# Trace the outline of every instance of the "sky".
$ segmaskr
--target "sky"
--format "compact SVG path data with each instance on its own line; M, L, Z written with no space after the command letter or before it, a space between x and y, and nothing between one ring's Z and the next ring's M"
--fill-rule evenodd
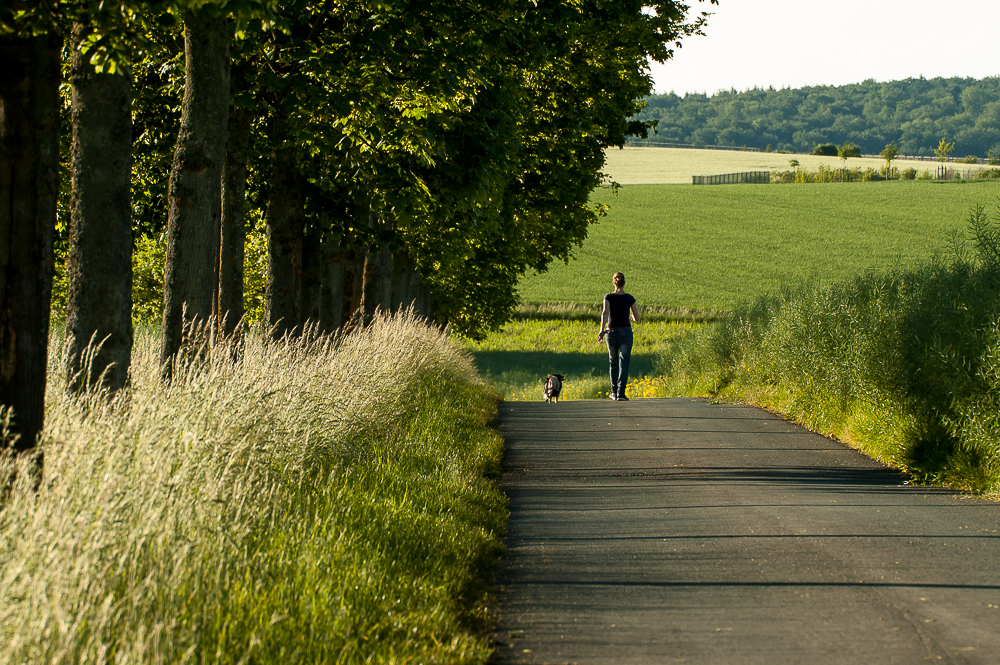
M694 0L684 0L693 11L712 11L704 36L689 36L665 64L651 63L655 92L685 94L692 92L713 93L721 89L780 88L857 83L869 79L884 81L910 78L961 77L981 78L1000 75L1000 51L995 44L1000 25L1000 0L719 0L718 6Z

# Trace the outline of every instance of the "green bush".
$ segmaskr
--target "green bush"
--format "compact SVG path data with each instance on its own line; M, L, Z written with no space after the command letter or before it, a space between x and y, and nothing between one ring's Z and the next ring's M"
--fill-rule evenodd
M991 169L985 169L975 174L973 178L980 179L1000 179L1000 169L996 168Z
M860 157L862 153L859 146L851 142L847 142L840 147L837 153L839 157L843 158Z
M878 169L867 167L861 174L861 182L874 182L883 181L886 179L884 174Z
M141 323L152 324L160 323L162 319L164 270L166 247L165 233L155 236L140 236L135 244L132 261L133 268L132 315L134 320Z
M909 271L868 272L848 282L827 286L813 285L754 302L737 310L730 318L676 343L657 358L657 366L678 392L721 395L769 406L820 431L846 439L875 458L910 471L918 480L950 484L974 492L1000 492L1000 214L992 224L980 207L971 212L969 223L974 252L956 241L950 261L941 260Z
M771 182L779 184L788 184L796 182L797 171L794 170L776 171L771 172Z
M957 161L960 163L969 164L979 164L979 158L973 155L969 155Z
M247 234L245 246L244 275L244 297L245 319L248 324L255 324L264 320L267 265L267 246L266 233L260 228Z
M900 175L903 180L916 180L918 173L916 169L912 167L908 167L902 171Z
M133 249L133 260L132 315L135 322L145 324L159 324L162 318L164 268L166 248L165 233L154 236L139 236ZM267 263L266 235L261 229L248 233L245 248L244 279L244 302L247 324L254 324L263 321ZM55 267L52 300L52 318L57 321L65 319L68 290L68 276L66 268L66 248L57 247L55 253Z
M830 143L817 145L813 149L812 154L822 156L831 156L835 157L838 156L838 148L835 144Z

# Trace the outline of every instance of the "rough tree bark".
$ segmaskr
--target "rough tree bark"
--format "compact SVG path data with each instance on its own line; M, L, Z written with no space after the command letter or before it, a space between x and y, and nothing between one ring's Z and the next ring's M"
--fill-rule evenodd
M340 252L340 235L329 230L312 232L307 235L303 253L303 319L316 325L320 333L326 334L334 332L341 326L343 303L343 281L344 269L343 258ZM329 226L323 219L320 226L325 228Z
M326 333L331 333L341 328L343 324L343 318L345 259L341 249L341 238L339 234L332 235L327 241L330 254L330 260L325 273L327 281L324 285L321 295L321 306L322 310L321 327Z
M230 112L222 186L222 198L218 298L215 312L221 334L226 337L232 337L244 315L244 270L246 229L245 224L245 199L247 179L247 162L249 154L250 133L254 115L250 110L233 108Z
M131 164L132 153L131 75L120 67L116 74L96 73L74 42L71 70L73 135L71 176L72 188L68 267L69 283L66 330L68 385L71 390L80 391L101 381L105 388L116 391L127 384L133 342L132 309ZM87 364L86 351L91 342L102 346Z
M421 281L419 267L407 252L402 252L394 256L393 269L394 273L393 292L393 308L404 309L412 307L417 314L426 316L426 312L421 303Z
M301 331L302 309L303 247L305 229L303 180L296 165L293 147L288 135L286 122L279 111L274 119L273 134L275 149L272 159L272 174L266 218L268 265L265 299L265 317L275 339Z
M13 441L3 442L21 451L35 447L38 433L43 429L49 323L53 268L53 241L59 180L59 94L61 37L54 35L30 36L0 35L0 124L0 405L13 408Z
M349 310L348 319L353 326L361 323L363 313L361 309L363 298L364 271L367 254L367 247L355 247L353 250L353 256L351 262L351 286L349 303L347 306Z
M164 374L169 377L173 360L186 342L185 335L192 326L205 325L212 314L217 290L216 264L219 251L219 232L221 221L221 183L229 110L229 40L227 19L204 10L185 12L185 88L180 130L171 173L168 200L168 224L164 290L164 308L160 358Z
M302 315L303 323L318 326L321 318L321 296L324 278L324 262L326 251L323 245L323 232L315 229L311 229L306 233L303 248L302 303Z
M376 310L390 311L392 307L393 259L390 248L383 242L380 247L374 252L370 246L366 254L363 273L362 296L361 308L364 326L368 324L373 320ZM376 230L382 230L384 224L375 212L369 211L369 228Z

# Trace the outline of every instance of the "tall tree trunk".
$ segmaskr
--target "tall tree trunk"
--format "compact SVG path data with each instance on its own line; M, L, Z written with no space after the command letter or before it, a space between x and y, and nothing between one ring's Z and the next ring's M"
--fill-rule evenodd
M343 276L344 270L343 259L340 253L340 235L330 230L309 232L303 251L303 320L311 322L316 325L320 333L327 334L334 332L341 326L343 303ZM325 228L329 226L324 219L319 226Z
M16 450L26 450L35 446L38 433L43 429L49 323L53 268L53 239L59 181L59 95L61 38L53 35L30 37L7 34L0 36L0 120L0 405L14 408L12 434L18 437L13 443Z
M321 298L322 294L324 262L323 231L316 229L311 229L305 236L303 247L302 304L302 317L303 323L319 326L322 313Z
M393 256L392 276L391 301L391 307L393 312L404 310L408 307L412 299L408 297L410 274L412 267L409 257L404 251Z
M164 308L160 358L164 373L169 377L172 361L186 342L187 330L206 325L212 313L217 289L216 265L219 253L219 232L221 221L221 183L229 110L229 38L226 18L211 15L207 10L189 11L185 12L185 94L182 108L181 125L170 178L167 245L164 285Z
M331 333L341 328L343 324L344 285L345 259L341 249L341 236L327 231L328 237L326 244L328 250L329 260L325 270L325 280L321 296L321 327L324 332Z
M103 386L111 390L123 388L127 383L133 342L132 309L131 166L131 74L120 68L116 74L97 74L74 42L71 73L73 134L71 179L72 189L68 270L69 280L66 332L68 383L71 390L79 391L102 380ZM93 342L102 346L87 364L87 347Z
M363 314L362 308L363 296L364 272L367 254L367 246L361 246L353 248L351 264L351 282L350 299L348 307L349 311L348 318L352 325L362 324Z
M415 261L404 251L394 256L393 271L394 275L393 290L393 307L405 309L412 307L417 315L427 315L426 308L421 301L422 295L421 290L422 286L420 270Z
M382 242L376 251L370 246L366 254L363 277L362 294L362 305L363 321L365 325L369 324L373 319L376 310L390 311L392 306L392 293L393 263L391 251L386 243ZM374 230L381 230L384 224L373 211L369 211L369 227Z
M245 201L250 135L254 115L250 110L234 108L230 111L224 170L223 169L218 299L216 313L222 336L232 337L244 315L244 269L246 232L245 221Z
M305 230L303 181L296 165L293 148L287 130L286 120L279 109L274 120L274 154L272 158L272 174L266 220L268 267L265 300L265 317L275 339L300 331L302 312L303 243Z

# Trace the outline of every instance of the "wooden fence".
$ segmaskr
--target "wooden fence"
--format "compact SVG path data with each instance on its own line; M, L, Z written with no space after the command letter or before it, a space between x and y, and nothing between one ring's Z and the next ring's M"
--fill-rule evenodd
M770 171L752 171L748 172L743 172L714 175L692 175L693 185L739 184L741 183L764 184L770 184Z

